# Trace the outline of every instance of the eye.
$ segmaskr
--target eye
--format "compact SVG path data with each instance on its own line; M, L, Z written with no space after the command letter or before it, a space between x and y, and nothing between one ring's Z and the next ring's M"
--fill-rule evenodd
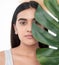
M32 21L34 22L39 25L41 25L35 20Z
M19 23L22 25L26 25L28 23L25 21L20 21Z
M35 22L36 24L40 24L36 21Z

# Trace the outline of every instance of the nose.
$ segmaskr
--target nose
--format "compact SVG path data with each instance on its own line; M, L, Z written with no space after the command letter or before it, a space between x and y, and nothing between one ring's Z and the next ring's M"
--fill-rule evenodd
M32 23L30 24L28 24L27 28L27 32L30 32L31 34L32 30Z

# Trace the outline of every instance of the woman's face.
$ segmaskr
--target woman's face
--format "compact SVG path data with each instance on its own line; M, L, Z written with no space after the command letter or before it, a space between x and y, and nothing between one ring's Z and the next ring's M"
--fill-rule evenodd
M31 8L24 10L19 13L18 13L17 17L16 24L14 24L15 34L17 34L19 38L21 43L20 44L22 43L28 45L33 45L37 43L37 41L33 38L32 33L32 22L35 22L34 15L36 10L34 8ZM42 27L42 26L41 25L41 27Z

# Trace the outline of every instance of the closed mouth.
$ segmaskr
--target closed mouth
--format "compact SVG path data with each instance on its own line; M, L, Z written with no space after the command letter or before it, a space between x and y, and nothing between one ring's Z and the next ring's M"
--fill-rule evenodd
M31 35L25 35L25 37L29 38L27 39L32 39L34 37Z

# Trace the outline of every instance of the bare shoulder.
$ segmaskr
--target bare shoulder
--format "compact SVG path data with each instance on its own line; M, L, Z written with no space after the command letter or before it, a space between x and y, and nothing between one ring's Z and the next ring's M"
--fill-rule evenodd
M0 51L0 65L5 65L5 55L3 50L1 53Z

